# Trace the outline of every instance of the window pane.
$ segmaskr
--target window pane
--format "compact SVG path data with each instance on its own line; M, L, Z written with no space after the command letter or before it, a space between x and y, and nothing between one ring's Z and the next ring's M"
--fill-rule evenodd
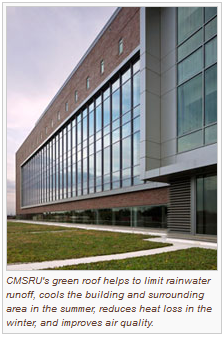
M102 169L101 165L102 161L102 152L100 151L101 152L96 153L96 176L98 177L102 175Z
M217 18L214 19L208 23L205 27L205 40L206 40L210 39L213 35L217 34Z
M205 7L205 21L207 21L215 15L217 14L217 7Z
M201 45L203 40L203 33L202 29L195 34L178 48L178 61L179 61L189 54L195 49Z
M104 191L106 191L110 190L110 183L104 183Z
M119 143L113 144L112 162L113 160L113 172L118 171L120 168L120 143L118 142Z
M138 132L134 134L133 139L133 164L134 166L139 164L140 160L140 132Z
M217 176L209 176L204 178L204 233L207 234L211 234L216 235L217 233Z
M106 89L103 93L103 99L105 99L109 96L110 92L110 88Z
M138 165L134 167L133 172L134 177L135 176L140 174L140 166Z
M91 112L94 108L94 103L91 103L89 106L89 112Z
M130 122L122 126L122 137L125 138L125 137L130 135L131 133L131 124Z
M96 106L98 106L102 101L102 97L100 94L100 96L96 98Z
M128 111L130 110L131 106L131 84L130 79L129 81L125 83L122 87L122 114L123 114Z
M113 93L112 98L112 120L114 120L119 117L120 113L120 90L117 90L117 91Z
M92 180L93 180L94 176L94 155L93 155L89 157L89 179Z
M104 147L106 147L110 145L110 134L109 134L105 136L104 137Z
M140 104L140 72L136 74L133 78L133 106L135 106L139 104Z
M183 135L183 134L202 127L202 77L203 76L199 75L194 78L178 88L178 135Z
M192 54L180 63L179 62L178 69L178 83L180 83L187 79L191 77L202 69L202 48L201 48Z
M68 135L68 139L67 146L69 152L71 149L71 133L69 130Z
M87 158L83 160L83 188L87 188Z
M121 226L131 226L131 210L130 208L126 208L118 209L114 208L113 210L112 208L114 222L115 222L114 224Z
M131 185L131 179L130 178L128 179L123 180L122 185L124 187L132 186Z
M101 105L99 105L96 109L96 131L99 131L102 127L102 112Z
M189 36L198 28L202 25L203 12L203 8L199 7L179 7L178 10L178 44L184 40Z
M113 175L113 182L120 180L120 171L116 171L118 172L114 172ZM118 184L113 184L113 188L116 187L114 188L120 187L120 182L116 183Z
M130 122L131 116L131 112L130 112L126 113L126 114L122 116L122 124L124 124L128 122L129 120Z
M217 176L207 176L197 178L197 199L196 197L197 203L197 225L196 230L197 234L210 234L217 235Z
M131 137L129 137L122 140L122 165L123 169L131 166Z
M94 134L93 136L89 137L89 144L92 144L94 141Z
M104 111L103 116L104 114L104 120L103 122L104 126L105 126L110 123L110 100L108 97L108 99L104 101L103 106Z
M77 117L77 123L79 123L80 122L82 117L82 113L80 113Z
M106 174L108 175L104 175L104 183L109 183L110 181L110 174Z
M122 83L126 82L130 77L131 76L131 72L129 68L122 76Z
M77 159L78 161L82 159L81 156L82 158L81 153L81 151L79 151L77 157Z
M106 127L105 127L103 131L104 136L105 135L109 133L110 133L110 125Z
M109 147L105 149L104 150L104 175L109 174L110 172L110 149Z
M195 132L183 137L179 138L178 141L178 152L186 151L202 146L203 142L202 132L201 130L196 132Z
M93 154L94 152L94 144L91 144L89 147L89 155Z
M122 175L122 179L124 179L122 180L127 179L131 177L131 169L130 168L126 168L128 169L123 170Z
M135 133L135 132L140 130L140 117L138 117L134 119L133 122L133 133Z
M138 60L133 66L133 74L135 74L139 69L140 71L140 60Z
M97 153L100 149L101 151L102 145L102 139L98 139L100 140L96 141L96 151Z
M83 158L86 158L87 156L87 148L84 148L83 151Z
M119 128L115 130L112 132L112 141L113 143L117 142L120 138L120 129Z
M100 129L100 131L96 133L96 140L100 139L102 136L102 131Z
M119 56L123 51L123 39L120 39L119 42Z
M216 143L217 141L217 125L216 124L209 127L205 128L205 142L206 146L208 144Z
M205 65L206 67L212 64L217 61L217 38L215 38L213 39L205 45Z
M83 120L83 139L84 141L87 137L87 118L86 116Z
M119 88L119 79L115 81L112 85L112 92L113 92L117 89Z
M113 122L112 126L112 130L114 130L120 126L120 119L117 119L117 120Z
M81 184L82 177L81 162L80 160L78 163L78 184Z
M87 109L86 109L84 110L83 111L83 118L87 116Z
M133 111L133 118L139 115L140 113L140 106L137 106Z
M94 115L92 111L89 115L89 136L93 135L94 131Z
M207 70L205 73L205 125L212 123L217 121L217 66L215 65Z

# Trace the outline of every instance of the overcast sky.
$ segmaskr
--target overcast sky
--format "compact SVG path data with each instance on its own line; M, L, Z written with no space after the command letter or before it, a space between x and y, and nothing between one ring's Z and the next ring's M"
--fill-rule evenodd
M7 214L15 214L15 153L32 129L35 123L48 104L101 30L117 7L18 7L14 6L12 7L7 7Z

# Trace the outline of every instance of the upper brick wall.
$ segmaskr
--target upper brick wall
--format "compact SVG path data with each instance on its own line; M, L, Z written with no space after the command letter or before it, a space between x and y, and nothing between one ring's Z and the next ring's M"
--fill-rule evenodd
M16 208L17 214L20 213L20 166L23 161L52 134L59 125L100 85L111 73L140 43L140 8L132 7L126 7L121 9L117 15L99 39L86 57L58 95L54 100L49 108L35 126L29 135L16 153ZM118 53L118 41L123 38L123 52L120 56ZM104 60L105 69L103 74L100 73L100 60ZM90 88L86 90L86 78L90 76ZM78 103L74 102L74 93L76 89L78 92ZM68 102L69 109L67 113L65 110L65 103ZM59 111L61 116L60 121L57 120L57 114ZM45 131L46 126L48 130L47 135ZM51 123L53 119L53 128Z

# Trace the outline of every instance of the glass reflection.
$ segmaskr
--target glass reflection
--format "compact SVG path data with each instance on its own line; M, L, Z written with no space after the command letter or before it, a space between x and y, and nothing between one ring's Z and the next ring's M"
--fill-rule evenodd
M197 180L197 223L196 230L197 234L217 235L217 176L206 176L202 177L198 177Z
M110 173L110 149L109 147L105 149L104 150L104 174L106 175Z
M129 79L122 87L122 114L130 110L131 106L131 83Z
M128 137L122 140L122 149L123 153L122 158L122 165L123 169L131 166L131 137Z
M120 144L119 142L114 144L113 143L112 152L112 158L113 168L113 172L114 172L120 169Z
M120 114L120 90L118 90L112 94L112 120L114 120L118 118Z
M140 98L140 64L139 60L133 65L129 64L126 73L120 74L114 83L109 81L106 90L97 94L97 99L93 98L91 102L75 114L67 125L61 127L60 131L49 140L22 168L22 205L38 204L84 194L105 190L129 186L138 179L139 155L139 139L137 134L132 134L132 130L139 133L139 118L132 120L132 116L139 116L140 112L139 106ZM134 164L133 172L137 176L133 179L130 168ZM121 119L119 114L122 106L122 129L120 125ZM123 84L121 98L120 78ZM103 163L102 160L102 144L103 148ZM123 171L121 175L121 163ZM104 176L102 181L102 169ZM113 179L112 187L110 184ZM131 78L133 72L133 80ZM122 144L122 152L120 147Z
M108 97L108 99L104 101L103 109L104 111L104 118L103 122L104 126L108 125L110 122L110 100Z

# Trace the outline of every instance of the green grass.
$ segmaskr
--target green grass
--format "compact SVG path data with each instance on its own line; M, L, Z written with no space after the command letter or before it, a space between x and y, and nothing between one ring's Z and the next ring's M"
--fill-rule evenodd
M142 240L153 236L148 235L132 234L102 231L86 230L81 229L39 225L23 223L17 223L12 221L8 222L7 231L7 262L10 263L35 262L85 257L129 252L157 248L168 246L171 245L160 243L146 241Z
M54 270L217 270L217 250L198 248L189 248L191 249L180 250L167 253L162 253L154 255L134 258L93 263L68 266L57 268Z
M16 234L24 232L24 233L31 232L38 232L51 231L74 230L74 228L70 227L62 227L51 225L52 226L46 225L31 224L8 221L7 224L7 234L11 234L14 233Z

